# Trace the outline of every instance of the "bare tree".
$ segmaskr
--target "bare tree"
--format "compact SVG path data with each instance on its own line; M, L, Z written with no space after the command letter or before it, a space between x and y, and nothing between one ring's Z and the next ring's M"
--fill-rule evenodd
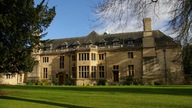
M169 19L167 19L167 23L166 28L172 33L176 34L177 38L178 39L185 43L187 43L191 40L192 40L191 36L192 34L192 0L102 0L104 1L100 2L93 7L93 13L99 16L93 21L96 21L100 22L99 25L107 25L111 23L116 24L118 24L118 28L122 29L129 25L128 22L130 20L137 19L137 24L139 28L142 24L141 23L142 19L146 17L150 17L158 19L160 13L165 15L165 13L169 15Z

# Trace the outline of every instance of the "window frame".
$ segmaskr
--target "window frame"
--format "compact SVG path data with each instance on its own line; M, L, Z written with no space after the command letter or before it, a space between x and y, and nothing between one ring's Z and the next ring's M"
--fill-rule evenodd
M46 67L44 68L43 69L43 78L46 79L48 78L48 68Z
M74 65L71 69L72 73L72 78L77 78L77 70L75 66Z
M74 54L72 54L71 57L72 61L76 61L77 59L76 55Z
M60 69L64 69L65 65L64 67L65 62L64 64L65 59L64 61L65 57L66 56L62 55L60 57Z
M128 68L127 70L128 72L128 76L134 77L135 75L135 66L133 65L128 65L127 69Z
M11 79L11 74L6 74L6 79Z
M119 65L113 65L113 69L114 71L118 71L119 69Z
M96 66L91 66L91 77L92 79L96 79L97 78L96 71L96 69L97 71Z
M79 78L89 78L90 77L89 74L89 66L79 66Z
M104 60L105 59L105 55L102 53L100 53L99 56L99 60Z
M127 43L127 45L134 45L134 41L132 40L128 40Z
M134 58L134 52L128 52L127 55L128 53L128 58L130 58L130 59Z
M49 57L43 57L43 63L48 63L49 61Z
M105 78L105 73L104 75L105 69L105 67L103 66L99 66L99 78Z

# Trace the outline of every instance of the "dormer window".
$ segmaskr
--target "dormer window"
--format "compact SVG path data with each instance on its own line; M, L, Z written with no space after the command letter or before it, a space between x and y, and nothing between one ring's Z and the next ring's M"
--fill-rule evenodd
M66 45L64 45L60 47L62 51L62 49L67 49L69 47Z
M127 43L127 45L133 45L133 40L128 40Z
M103 47L106 46L106 43L99 43L99 47Z
M77 47L77 45L73 45L73 49L76 49Z
M43 43L42 46L43 51L47 51L52 50L53 46L52 44Z
M120 44L120 40L117 38L116 38L111 42L113 42L113 46L119 46Z
M60 47L61 51L63 49L67 49L68 48L68 44L69 43L65 42L61 44Z
M93 44L92 40L89 40L84 43L87 45L92 45Z
M107 41L106 41L103 39L102 38L99 42L98 46L101 47L107 46L106 45Z
M113 42L113 46L117 46L120 45L120 42Z
M48 51L52 48L50 46L46 46L44 47L43 48L44 51Z
M80 44L79 40L78 42L77 40L73 45L73 47L74 49L78 47Z

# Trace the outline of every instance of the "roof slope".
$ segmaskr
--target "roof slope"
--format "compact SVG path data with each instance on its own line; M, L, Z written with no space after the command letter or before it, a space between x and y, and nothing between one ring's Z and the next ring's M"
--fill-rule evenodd
M74 43L79 42L80 45L84 45L89 42L93 44L97 44L102 42L106 42L107 46L108 45L112 44L113 41L118 39L119 40L121 41L119 42L123 42L129 40L136 40L140 39L140 41L143 36L143 31L135 32L120 33L112 34L106 34L100 35L98 34L94 31L91 32L91 33L86 36L70 38L56 39L52 40L52 46L53 44L52 48L54 49L58 49L57 48L64 43L67 43L69 47L70 46L74 45ZM157 38L165 37L163 39L169 36L167 36L160 31L158 30L153 30L152 32L154 37Z

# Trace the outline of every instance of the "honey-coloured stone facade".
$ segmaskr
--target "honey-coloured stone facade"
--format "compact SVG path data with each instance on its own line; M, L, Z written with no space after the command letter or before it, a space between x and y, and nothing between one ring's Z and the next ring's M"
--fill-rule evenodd
M158 30L151 30L151 19L147 17L144 21L144 31L123 33L111 34L107 34L99 35L94 31L86 36L70 38L58 39L54 39L51 44L47 45L43 45L44 48L40 50L33 53L33 55L36 59L36 66L34 67L34 71L27 76L27 80L32 80L34 79L41 80L45 79L58 81L58 84L64 84L65 79L73 79L76 85L95 85L99 79L106 79L110 83L119 83L124 82L127 77L131 76L139 82L146 84L150 84L156 82L164 84L181 84L183 80L183 76L182 67L180 59L181 50L180 45L175 42L171 37L167 36Z

